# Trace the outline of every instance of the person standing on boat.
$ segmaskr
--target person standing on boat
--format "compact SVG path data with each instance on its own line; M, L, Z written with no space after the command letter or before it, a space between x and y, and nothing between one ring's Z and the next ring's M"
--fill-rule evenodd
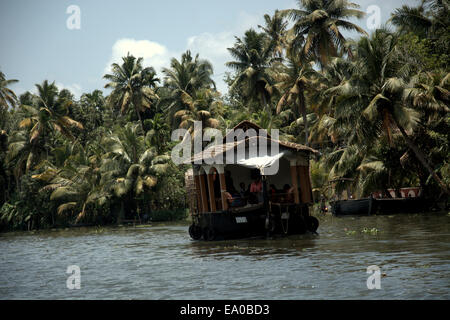
M269 189L269 197L270 201L274 202L278 202L278 191L275 186L274 184L270 184Z
M251 185L250 188L250 193L257 199L258 203L264 202L263 201L262 186L262 182L261 177L262 176L258 175Z

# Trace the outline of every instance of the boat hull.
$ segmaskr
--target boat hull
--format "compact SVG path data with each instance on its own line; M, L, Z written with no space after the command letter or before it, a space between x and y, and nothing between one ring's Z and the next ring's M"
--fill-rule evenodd
M318 221L313 217L309 216L309 211L307 206L295 205L293 206L275 206L271 207L270 214L261 206L235 211L234 210L211 213L204 213L195 217L194 223L190 228L190 235L195 240L203 240L207 241L257 237L261 236L303 234L309 230L315 232L318 226Z
M331 209L333 214L337 216L346 215L370 215L374 213L373 202L374 204L374 199L370 199L347 200L343 200L331 202Z
M421 198L410 198L388 199L384 199L366 198L368 199L348 200L342 200L331 202L331 210L333 214L337 216L354 215L387 215L405 213L419 213L424 212L430 209L431 205L431 201Z

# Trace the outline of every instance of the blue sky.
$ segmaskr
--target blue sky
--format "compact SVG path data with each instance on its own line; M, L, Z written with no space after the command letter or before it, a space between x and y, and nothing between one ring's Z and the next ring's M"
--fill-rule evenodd
M135 55L144 57L144 64L155 67L161 79L160 68L168 65L172 57L180 58L181 54L188 49L211 61L215 70L215 79L220 91L224 92L226 87L222 80L224 72L228 71L224 63L231 60L226 49L234 44L234 36L242 36L245 30L263 23L263 15L267 13L271 14L277 9L297 8L297 2L293 0L230 0L226 1L210 0L170 1L140 0L117 1L113 0L0 0L0 68L8 79L18 79L19 83L15 84L11 87L18 95L27 90L34 91L34 84L46 80L55 81L59 88L69 88L78 98L81 93L104 88L105 82L102 78L111 62L121 62L120 58L129 52ZM377 5L380 9L382 24L388 19L392 11L404 4L417 5L419 0L354 0L365 12L370 5ZM77 5L81 12L81 25L79 30L71 30L67 28L66 22L71 15L65 12L70 5ZM368 31L365 18L355 22Z

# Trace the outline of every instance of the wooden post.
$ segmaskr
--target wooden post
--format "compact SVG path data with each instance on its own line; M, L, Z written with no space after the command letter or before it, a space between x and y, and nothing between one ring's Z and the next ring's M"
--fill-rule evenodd
M203 212L202 207L202 203L201 192L199 175L194 175L194 182L196 193L197 209L198 213L202 213Z
M304 203L308 203L312 202L311 191L311 184L309 174L309 167L307 166L297 166L297 169L300 179L301 201Z
M208 204L206 192L206 187L204 179L204 174L199 175L201 199L202 212L205 213L209 211L208 208Z
M210 210L211 208L210 212L216 212L216 207L214 189L214 185L213 174L208 174L207 177L209 194Z
M312 185L311 180L310 171L309 166L304 166L304 172L306 179L307 183L307 187L308 193L309 203L312 203L313 201Z
M292 185L294 189L294 200L296 204L300 204L300 200L298 188L298 180L297 169L295 165L295 161L294 163L291 162L290 168Z
M220 173L219 176L220 182L221 196L222 206L222 210L224 211L228 209L228 205L226 195L225 197L226 189L226 182L224 173Z

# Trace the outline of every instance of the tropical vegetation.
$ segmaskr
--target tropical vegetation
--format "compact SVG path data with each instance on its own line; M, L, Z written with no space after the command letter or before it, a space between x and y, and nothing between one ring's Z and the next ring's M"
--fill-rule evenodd
M346 0L299 0L297 8L276 11L264 16L265 25L253 28L236 37L234 45L228 49L231 56L225 80L229 87L226 94L219 93L213 80L214 70L210 62L188 51L179 58L175 57L159 76L152 66L144 66L143 59L129 54L119 63L112 64L110 72L104 75L106 92L95 90L76 99L70 91L58 89L54 82L45 80L36 85L36 93L26 92L18 97L13 90L15 81L0 71L0 226L3 230L43 228L64 225L121 223L126 220L143 221L185 218L186 213L185 173L189 166L175 166L170 159L172 130L182 128L196 135L194 121L202 121L203 129L214 128L225 131L243 120L250 120L267 129L280 129L280 139L312 146L321 154L310 162L315 199L340 197L346 189L358 197L365 197L378 190L389 196L388 189L419 186L425 196L448 199L450 180L449 117L450 93L449 52L450 25L449 4L447 0L424 0L416 7L404 6L394 11L387 24L368 33L349 20L365 16L358 5ZM345 38L345 31L353 31L357 38Z

